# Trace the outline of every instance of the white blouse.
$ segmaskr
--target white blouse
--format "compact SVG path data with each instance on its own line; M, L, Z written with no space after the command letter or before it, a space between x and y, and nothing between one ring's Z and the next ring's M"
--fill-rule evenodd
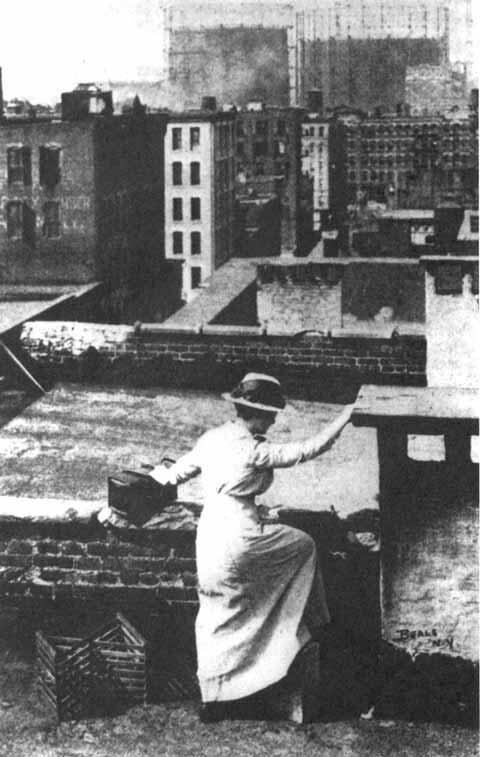
M266 491L272 483L274 468L289 467L314 458L330 447L339 435L350 416L344 411L318 434L302 441L285 443L271 443L262 436L253 436L244 422L240 419L230 421L203 434L191 451L183 456L170 468L161 465L154 468L149 474L161 484L180 484L202 472L206 498L221 495L236 497L252 497Z

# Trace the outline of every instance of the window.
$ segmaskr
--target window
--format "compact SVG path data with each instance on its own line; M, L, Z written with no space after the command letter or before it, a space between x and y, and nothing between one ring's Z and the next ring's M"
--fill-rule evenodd
M254 155L255 157L262 156L266 156L268 152L268 146L267 141L256 141L254 144Z
M173 255L183 255L183 232L179 231L174 231L172 236L173 246Z
M36 214L27 204L19 201L12 201L6 205L7 233L7 237L13 240L17 239L22 240L32 247L35 247L36 221Z
M191 185L200 185L200 162L190 162L190 181Z
M173 220L178 221L183 220L183 203L182 198L173 198Z
M195 289L199 287L201 283L201 268L199 267L192 267L191 270L191 289Z
M10 202L6 205L7 226L7 235L9 239L19 239L23 238L23 210L22 203L18 201Z
M43 235L48 238L60 237L60 211L58 202L50 201L44 204L43 209L44 216L43 231Z
M193 197L191 200L191 220L200 220L201 214L201 200L197 197Z
M172 127L172 150L178 150L182 148L182 129L179 127Z
M197 231L193 231L191 234L191 255L201 255L201 233Z
M200 127L191 127L190 130L190 149L194 149L196 146L200 145Z
M257 135L261 135L262 136L267 134L268 126L268 122L263 120L258 120L256 123L255 127L255 131Z
M8 184L19 183L26 185L31 185L32 181L31 174L31 150L27 147L9 147L7 151Z
M245 145L243 141L237 141L237 155L239 156L243 156L245 153Z
M60 182L60 147L41 146L39 150L39 164L40 184L48 189L54 188Z
M285 121L283 120L279 120L277 126L277 133L280 135L284 135L285 133Z
M173 185L182 185L182 162L174 162L172 165L172 181Z
M476 214L471 214L470 217L470 232L473 233L478 234L479 232L479 216Z
M243 121L238 121L237 124L237 134L239 137L243 137L244 135L244 126Z

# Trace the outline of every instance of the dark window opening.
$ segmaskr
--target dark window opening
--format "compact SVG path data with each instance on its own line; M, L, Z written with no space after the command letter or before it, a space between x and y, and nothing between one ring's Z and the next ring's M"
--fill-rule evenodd
M23 238L23 204L18 201L8 203L6 207L7 227L7 237L10 239L19 239Z
M201 268L199 267L192 267L191 270L191 289L195 289L199 287L201 283Z
M60 237L60 212L59 203L51 201L45 203L43 207L44 218L43 229L43 235L48 238Z
M267 141L256 141L254 144L254 156L258 157L259 156L263 156L267 155L268 151L268 145Z
M40 184L47 188L54 188L60 181L60 148L54 147L41 146L39 150L39 164Z
M183 220L183 203L182 198L173 198L173 220L178 221Z
M193 231L195 232L191 232L191 255L201 255L201 233L197 231Z
M470 232L478 234L479 232L479 216L475 214L471 214L470 217Z
M190 149L192 149L197 146L200 145L200 128L198 127L191 127L190 130Z
M182 129L179 127L172 127L172 150L182 149Z
M245 143L242 141L238 141L237 144L237 155L242 156L245 154Z
M191 220L200 220L201 216L201 202L200 198L195 197L191 199Z
M183 233L179 231L173 231L173 255L183 255Z
M19 183L30 186L32 182L31 169L31 150L27 147L10 147L7 151L8 184Z
M173 185L182 185L182 162L174 162L172 165L172 181Z
M265 135L267 134L268 126L268 122L263 120L259 120L258 122L257 120L255 127L255 131L257 135Z
M191 185L200 185L200 162L191 162L190 167L190 181Z

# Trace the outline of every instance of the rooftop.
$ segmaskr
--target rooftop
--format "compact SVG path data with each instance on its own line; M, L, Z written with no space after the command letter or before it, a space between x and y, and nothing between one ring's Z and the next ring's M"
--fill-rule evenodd
M95 282L90 284L78 286L74 285L13 285L0 284L0 335L20 325L27 320L31 320L45 312L71 299L78 298L99 285Z
M62 384L33 403L0 430L0 451L2 458L0 477L0 513L19 517L36 513L52 517L74 510L84 515L100 509L107 497L107 477L123 469L136 467L143 462L158 463L165 454L175 458L187 451L204 431L233 417L232 406L217 395L208 392L162 389L141 390ZM350 425L332 449L317 459L294 470L278 470L273 487L261 498L265 504L326 510L332 506L343 516L363 508L376 508L377 470L375 430L355 429ZM338 405L293 400L279 417L270 434L273 440L286 441L304 438L330 420L341 410ZM201 482L196 479L179 488L179 497L185 501L201 501Z

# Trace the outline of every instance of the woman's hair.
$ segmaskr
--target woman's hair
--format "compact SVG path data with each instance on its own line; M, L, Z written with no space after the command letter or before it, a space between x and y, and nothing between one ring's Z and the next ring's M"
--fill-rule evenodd
M275 416L275 413L268 411L255 408L240 404L235 403L235 407L237 416L246 421L250 420L252 418L266 415Z

